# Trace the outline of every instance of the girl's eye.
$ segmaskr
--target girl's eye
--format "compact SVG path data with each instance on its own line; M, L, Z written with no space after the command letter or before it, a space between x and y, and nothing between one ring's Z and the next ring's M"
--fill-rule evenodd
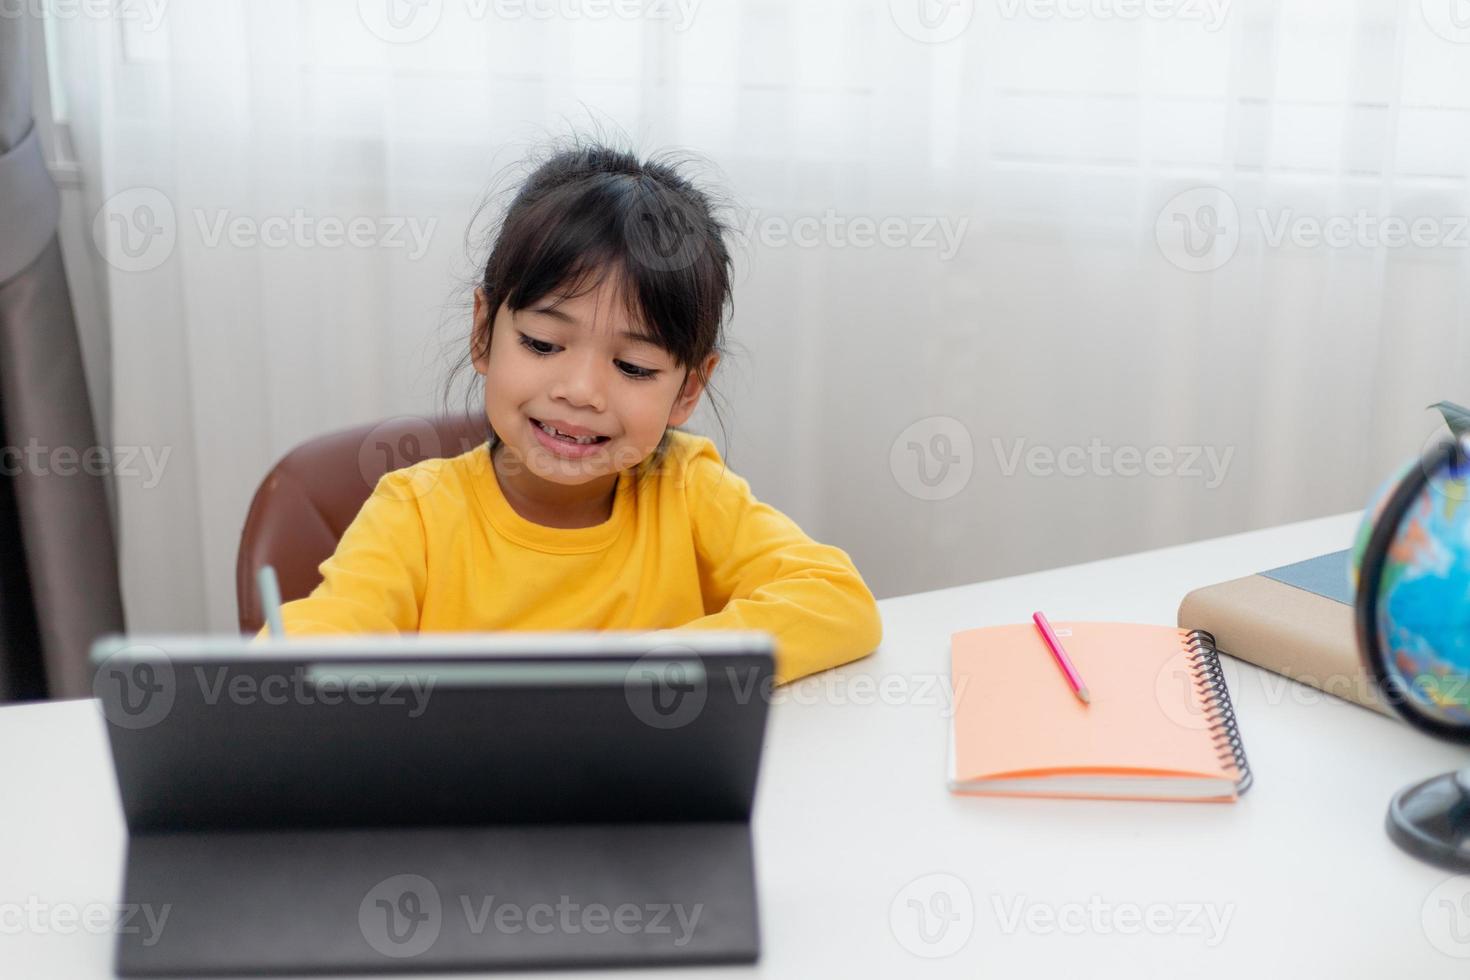
M658 374L659 370L646 368L626 362L618 361L617 363L625 375L633 380L650 380ZM520 343L533 353L539 356L548 356L554 352L551 348L557 346L548 342L540 341L523 334L520 334Z
M636 380L647 380L652 378L659 372L655 370L644 368L640 366L630 364L626 362L618 362L620 366L629 377Z

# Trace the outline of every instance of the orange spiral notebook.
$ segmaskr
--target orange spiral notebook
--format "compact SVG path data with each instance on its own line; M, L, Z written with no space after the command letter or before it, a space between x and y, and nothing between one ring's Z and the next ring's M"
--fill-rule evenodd
M1166 626L1105 622L1057 622L1052 626L1090 691L1091 703L1086 705L1073 694L1036 627L1031 623L971 629L951 635L952 679L955 700L951 734L949 787L958 794L1232 802L1251 785L1251 774L1211 634Z

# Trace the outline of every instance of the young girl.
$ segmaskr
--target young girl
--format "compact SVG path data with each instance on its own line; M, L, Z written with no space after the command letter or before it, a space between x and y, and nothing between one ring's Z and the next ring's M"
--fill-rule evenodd
M475 294L469 361L483 381L489 440L458 457L429 460L385 475L320 570L323 580L309 596L283 606L287 633L619 629L760 629L775 638L777 679L784 682L867 655L881 640L881 623L874 598L845 551L813 541L791 519L753 497L747 481L727 470L711 439L682 431L720 358L723 322L730 297L731 261L708 197L669 163L648 161L597 144L575 144L553 155L527 178L507 211Z

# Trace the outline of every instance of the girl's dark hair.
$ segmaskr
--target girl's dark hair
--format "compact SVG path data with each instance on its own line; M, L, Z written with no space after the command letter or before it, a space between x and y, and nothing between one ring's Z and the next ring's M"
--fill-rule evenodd
M515 311L525 310L552 292L571 297L595 288L608 276L617 277L630 317L683 367L709 385L703 364L711 353L725 354L723 325L731 300L732 260L724 240L731 227L716 216L718 208L712 193L698 187L680 171L689 157L660 153L641 162L633 153L581 137L551 144L520 187L492 233L489 253L477 285L484 289L490 312L486 329L475 335L454 374L469 366L473 374L466 395L467 414L483 414L483 388L474 384L473 359L488 353L496 315L502 304ZM639 480L659 468L671 439L667 429L655 450L638 468ZM490 451L501 441L486 420ZM453 375L445 389L447 408Z

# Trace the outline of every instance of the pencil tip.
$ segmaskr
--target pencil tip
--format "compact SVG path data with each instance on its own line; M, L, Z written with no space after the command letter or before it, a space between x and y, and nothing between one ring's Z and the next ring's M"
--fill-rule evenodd
M1079 696L1084 703L1090 703L1090 692L1085 688L1081 688L1079 691Z

